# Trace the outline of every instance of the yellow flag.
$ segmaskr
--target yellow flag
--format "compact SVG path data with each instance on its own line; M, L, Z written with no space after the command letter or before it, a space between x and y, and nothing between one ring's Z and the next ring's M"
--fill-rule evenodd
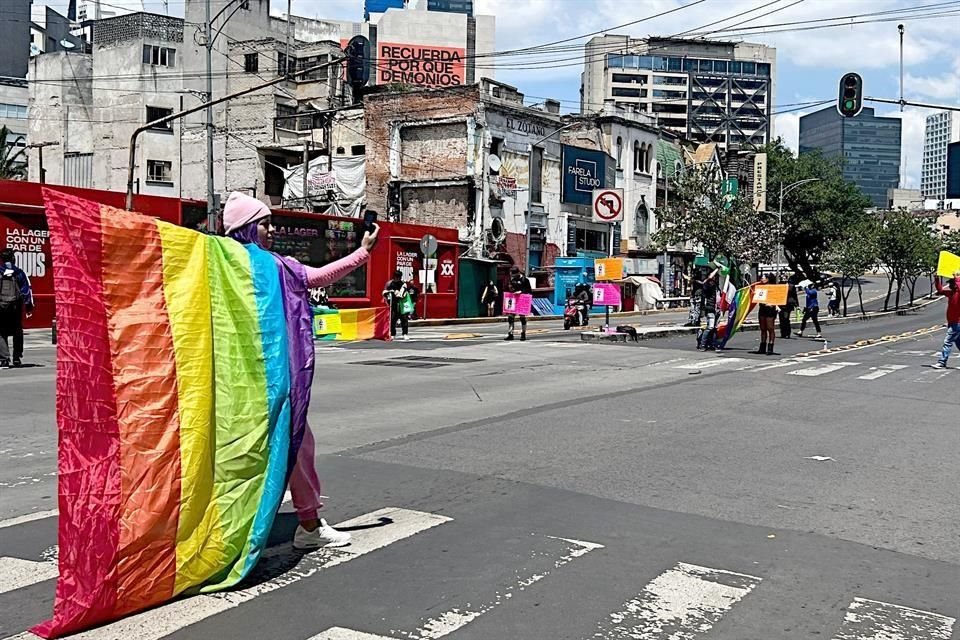
M937 269L937 275L949 278L960 272L960 256L955 255L947 251L940 251Z

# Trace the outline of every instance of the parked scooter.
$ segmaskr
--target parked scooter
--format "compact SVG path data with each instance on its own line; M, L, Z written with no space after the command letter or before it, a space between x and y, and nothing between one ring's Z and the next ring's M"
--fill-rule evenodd
M586 305L575 297L572 297L567 300L564 312L564 329L568 330L573 326L581 326L587 323Z

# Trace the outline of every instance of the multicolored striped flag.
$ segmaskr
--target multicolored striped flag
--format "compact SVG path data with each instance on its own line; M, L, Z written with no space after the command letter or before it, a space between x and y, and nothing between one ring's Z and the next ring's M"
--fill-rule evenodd
M51 237L58 325L57 420L59 435L59 575L53 619L33 630L46 638L73 633L164 602L182 594L220 590L235 585L251 571L264 548L303 434L313 374L313 349L310 312L302 266L251 245L247 246L46 189L44 194Z
M718 326L716 340L722 349L729 340L740 328L750 312L755 306L752 300L752 293L753 285L739 289L731 298L726 311L727 315L726 321Z

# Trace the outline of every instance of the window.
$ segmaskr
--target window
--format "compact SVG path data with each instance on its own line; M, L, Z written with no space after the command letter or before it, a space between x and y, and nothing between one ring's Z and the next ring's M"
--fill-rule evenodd
M622 137L618 136L616 140L616 170L622 170L622 164L623 142Z
M539 147L533 147L532 152L533 152L532 173L529 186L530 196L530 201L536 203L542 203L542 189L541 184L542 180L543 148Z
M173 114L173 109L147 106L145 119L146 123L149 123L162 118L167 117ZM156 131L173 132L173 127L172 122L165 122L167 123L152 126L149 130Z
M160 183L172 186L173 182L172 177L172 162L168 161L147 160L147 183Z
M641 146L639 142L635 140L633 148L633 162L634 172L639 172L643 170L644 164L643 166Z
M633 83L646 84L646 75L638 75L618 73L614 73L612 76L612 81L618 83Z
M0 102L0 118L19 119L27 119L27 106L23 105L5 104Z
M624 63L623 58L625 57L621 55L611 54L607 54L607 61L608 67L613 68L624 68Z
M259 58L258 53L249 53L244 55L244 68L245 72L250 73L257 73L259 70Z
M755 62L742 62L743 72L744 75L756 75L756 66L757 66Z
M143 55L142 62L146 64L169 67L175 67L176 50L172 48L163 47L156 45L151 45L145 44L143 47Z
M365 155L365 145L351 145L351 154L354 156Z
M647 96L647 89L622 88L618 87L612 87L612 95L615 97L633 97L635 98Z

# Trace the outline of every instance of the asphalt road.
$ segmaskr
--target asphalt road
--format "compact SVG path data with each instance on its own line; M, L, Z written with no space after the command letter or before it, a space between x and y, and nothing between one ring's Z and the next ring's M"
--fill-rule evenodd
M442 341L434 328L417 329L413 343L320 346L312 415L329 519L354 528L354 548L295 556L285 543L296 523L284 512L274 530L275 547L243 591L177 602L85 634L84 638L243 638L376 640L386 638L522 639L587 638L767 640L781 638L928 640L960 639L960 554L958 486L957 371L927 368L942 340L943 302L917 312L825 327L826 342L794 339L777 343L780 356L752 356L757 333L742 332L724 355L697 353L689 336L624 345L580 343L575 332L534 333L526 343L501 341L502 332ZM0 638L14 637L49 614L52 602L56 530L53 351L36 339L27 353L36 368L1 372L0 381Z

